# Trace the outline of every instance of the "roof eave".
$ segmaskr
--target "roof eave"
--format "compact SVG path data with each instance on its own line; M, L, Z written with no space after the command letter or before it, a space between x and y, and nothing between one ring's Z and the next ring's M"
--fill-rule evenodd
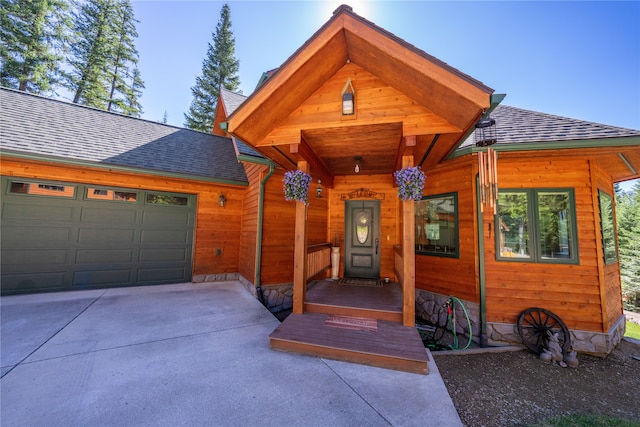
M188 174L152 169L146 169L112 164L96 162L77 160L52 156L0 149L0 157L43 162L81 167L85 167L99 169L105 169L112 171L149 175L189 180L228 185L240 186L247 187L249 182L230 179L219 178Z

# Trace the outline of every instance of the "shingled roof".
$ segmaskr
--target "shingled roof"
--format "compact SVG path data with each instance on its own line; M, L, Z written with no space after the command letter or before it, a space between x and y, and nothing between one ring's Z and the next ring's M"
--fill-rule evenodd
M640 136L640 130L636 130L596 123L533 111L500 104L489 114L496 122L496 128L498 144L518 144L535 143L580 141L613 138L636 137ZM474 146L474 138L472 133L459 148Z
M224 105L227 116L232 114L248 97L240 93L236 93L220 87L220 97ZM239 154L260 158L264 158L264 156L243 142L236 139L235 143L236 143Z
M231 139L122 115L4 88L0 88L0 146L3 154L27 155L65 162L120 166L155 173L172 173L190 176L194 179L229 181L243 184L248 181L243 167L237 160Z

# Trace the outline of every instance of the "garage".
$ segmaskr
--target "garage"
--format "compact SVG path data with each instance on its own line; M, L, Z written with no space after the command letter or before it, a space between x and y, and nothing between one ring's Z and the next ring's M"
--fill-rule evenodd
M2 294L9 294L174 283L191 281L195 223L197 199L195 195L72 183L9 177L2 177L1 246Z

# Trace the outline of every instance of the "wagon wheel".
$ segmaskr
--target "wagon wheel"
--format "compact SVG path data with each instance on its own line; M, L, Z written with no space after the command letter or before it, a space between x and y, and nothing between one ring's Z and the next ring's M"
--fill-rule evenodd
M566 354L570 347L570 334L564 322L555 314L548 310L534 307L526 309L519 315L517 324L518 332L527 348L537 354L541 354L548 337L547 332L557 333L559 342L564 354Z

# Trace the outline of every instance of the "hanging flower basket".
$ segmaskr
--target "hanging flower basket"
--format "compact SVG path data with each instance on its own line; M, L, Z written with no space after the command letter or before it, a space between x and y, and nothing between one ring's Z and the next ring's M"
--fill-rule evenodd
M398 197L403 200L420 200L421 198L426 176L421 169L420 166L404 168L393 173L398 189Z
M285 172L283 181L284 185L283 188L285 200L290 201L300 201L308 205L308 192L311 181L311 175L299 170L289 171Z

